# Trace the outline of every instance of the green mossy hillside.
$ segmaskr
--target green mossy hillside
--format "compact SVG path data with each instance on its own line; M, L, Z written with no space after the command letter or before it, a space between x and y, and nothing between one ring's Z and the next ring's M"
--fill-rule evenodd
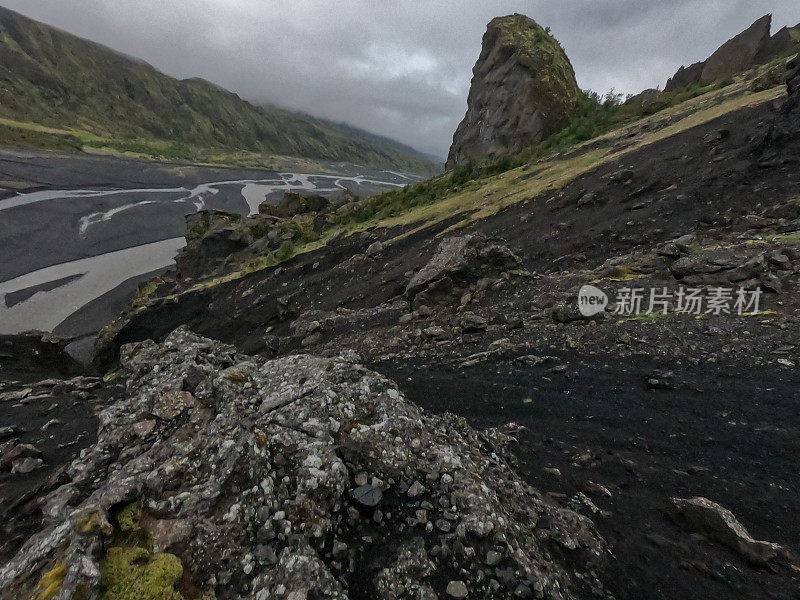
M67 149L85 134L92 139L81 140L86 146L159 157L195 160L214 149L357 163L424 174L437 172L438 166L425 156L399 143L362 131L271 106L255 106L235 94L199 78L177 80L160 72L148 64L0 7L0 118L74 132L68 139L21 131L0 131L0 144Z

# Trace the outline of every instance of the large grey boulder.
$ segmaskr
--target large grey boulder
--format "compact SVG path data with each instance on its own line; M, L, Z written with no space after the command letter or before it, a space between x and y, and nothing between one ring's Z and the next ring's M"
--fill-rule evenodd
M518 591L565 599L578 597L577 586L599 585L589 573L604 549L589 520L574 512L552 506L509 467L504 449L508 436L497 431L477 432L453 415L433 416L406 401L394 382L364 368L353 354L327 359L298 355L270 361L240 354L233 347L196 336L182 327L160 344L150 341L122 347L121 362L130 374L125 398L101 412L98 439L65 472L66 483L42 499L41 508L47 524L0 571L0 599L34 598L45 589L52 600L85 599L126 589L121 598L168 598L201 597L265 599L348 598L350 585L358 585L360 596L388 600L401 594L422 599L444 598L453 572L475 598L507 598ZM502 559L490 567L481 560L490 551L501 553ZM577 569L583 582L571 576Z
M441 241L434 254L427 264L411 278L406 289L406 296L413 301L423 294L429 296L453 296L460 290L484 277L496 276L505 271L517 269L522 266L522 260L500 240L487 238L479 233L448 237Z
M283 218L291 218L297 215L312 212L320 212L327 211L330 206L330 201L324 197L319 195L309 195L305 196L297 192L292 191L288 191L280 201L276 204L269 201L262 202L259 206L259 212L260 214Z
M535 144L566 126L581 95L572 66L560 44L544 29L533 20L523 15L516 14L491 20L483 38L482 51L474 67L466 114L455 133L447 162L447 170L470 162L481 163L505 154L515 153Z
M769 272L763 252L749 249L734 249L722 248L705 252L701 254L683 257L673 263L670 268L675 278L683 283L691 285L733 284L746 285L756 285Z

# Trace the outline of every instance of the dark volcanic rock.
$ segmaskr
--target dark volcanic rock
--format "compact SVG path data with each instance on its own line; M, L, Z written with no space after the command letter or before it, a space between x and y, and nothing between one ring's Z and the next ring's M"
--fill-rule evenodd
M98 440L65 472L65 484L44 498L41 508L47 522L0 571L0 599L33 598L42 580L53 598L96 597L101 586L149 584L156 587L146 597L181 598L175 588L227 598L348 598L351 581L360 591L358 596L389 600L403 588L412 598L434 598L463 589L448 585L454 572L476 598L508 598L510 591L531 585L546 597L578 598L577 585L597 585L588 574L605 552L589 520L572 511L554 507L520 479L505 460L501 432L477 432L453 415L432 416L406 401L393 382L359 365L354 354L328 359L297 355L272 361L240 354L232 347L196 336L182 327L159 345L149 341L122 348L122 363L130 372L126 397L101 413ZM492 550L504 555L503 587L492 586L486 573L472 568L472 557L485 556ZM426 527L445 518L447 527ZM582 584L571 578L574 571L581 573ZM191 378L193 394L185 389Z
M800 57L796 57L787 65L787 83L788 99L785 107L790 111L800 112Z
M29 332L15 335L0 335L0 371L5 378L27 381L44 376L62 377L76 375L82 372L82 366L69 356L65 350L68 342L49 333L39 332Z
M259 206L259 213L261 214L283 218L290 218L300 214L311 212L322 212L327 210L330 206L330 201L324 197L319 195L304 196L297 192L290 191L285 193L284 196L278 204L274 204L268 201L262 202Z
M766 15L756 21L746 30L725 43L706 60L700 79L701 84L726 79L753 66L756 57L769 40L772 15Z
M474 68L466 115L455 133L447 163L448 169L471 162L482 162L504 154L513 153L535 144L565 126L581 93L572 67L560 44L531 18L518 14L491 20L484 36L482 50Z
M253 242L252 237L242 235L242 231L234 226L242 220L241 216L216 210L206 210L186 216L187 231L186 236L187 244L176 257L176 262L180 271L184 276L195 277L211 270L211 265L226 258L230 255L243 249Z
M787 55L798 50L797 48L800 43L800 24L793 27L783 27L768 40L755 60L757 64L763 64L768 62L776 57Z
M666 92L671 92L681 90L692 86L699 82L701 78L704 66L704 62L698 62L687 67L681 66L672 78L667 81L664 90Z
M678 280L689 285L710 284L755 284L767 274L767 268L763 252L749 249L741 249L735 250L723 248L706 252L698 255L684 257L678 260L670 267L673 274Z

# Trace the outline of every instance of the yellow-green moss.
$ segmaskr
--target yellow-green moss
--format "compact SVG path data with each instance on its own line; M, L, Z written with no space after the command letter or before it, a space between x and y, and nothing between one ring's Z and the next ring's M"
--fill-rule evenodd
M134 502L124 507L117 516L117 520L121 531L125 532L129 532L133 531L139 527L140 509L140 502Z
M95 511L77 519L76 524L76 528L80 533L89 534L100 532L104 532L106 528L100 513Z
M137 292L131 301L131 305L134 307L138 307L146 305L152 295L164 281L163 277L157 276L145 282L144 284L140 285Z
M57 561L51 569L42 575L37 585L37 590L41 591L35 596L35 600L49 600L54 597L59 588L63 582L67 571L65 563L61 561Z
M640 278L645 275L636 273L628 265L618 265L613 267L611 274L608 278L610 281L623 282Z
M137 547L111 547L101 565L102 578L101 583L100 600L183 600L183 596L173 588L183 574L183 570L180 559L175 555L163 553L151 555L146 549Z
M178 557L168 553L152 553L152 537L140 526L141 512L141 504L137 501L122 507L115 515L115 529L111 544L101 565L101 578L99 600L188 600L175 587L183 575L183 567ZM197 600L215 600L214 592L205 592ZM195 600L196 596L191 596L191 600Z

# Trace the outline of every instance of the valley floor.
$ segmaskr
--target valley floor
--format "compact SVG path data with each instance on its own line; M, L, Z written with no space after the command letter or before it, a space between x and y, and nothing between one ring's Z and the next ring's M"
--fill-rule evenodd
M287 190L304 190L327 195L349 191L355 194L369 195L416 180L415 176L343 164L295 165L316 168L317 172L280 172L255 169L223 168L92 155L62 155L44 152L1 150L0 155L0 243L4 249L0 261L0 333L17 333L31 329L54 331L64 337L90 337L119 312L141 282L175 263L172 259L184 244L185 216L201 209L215 209L245 215L257 212L262 201L277 201Z

